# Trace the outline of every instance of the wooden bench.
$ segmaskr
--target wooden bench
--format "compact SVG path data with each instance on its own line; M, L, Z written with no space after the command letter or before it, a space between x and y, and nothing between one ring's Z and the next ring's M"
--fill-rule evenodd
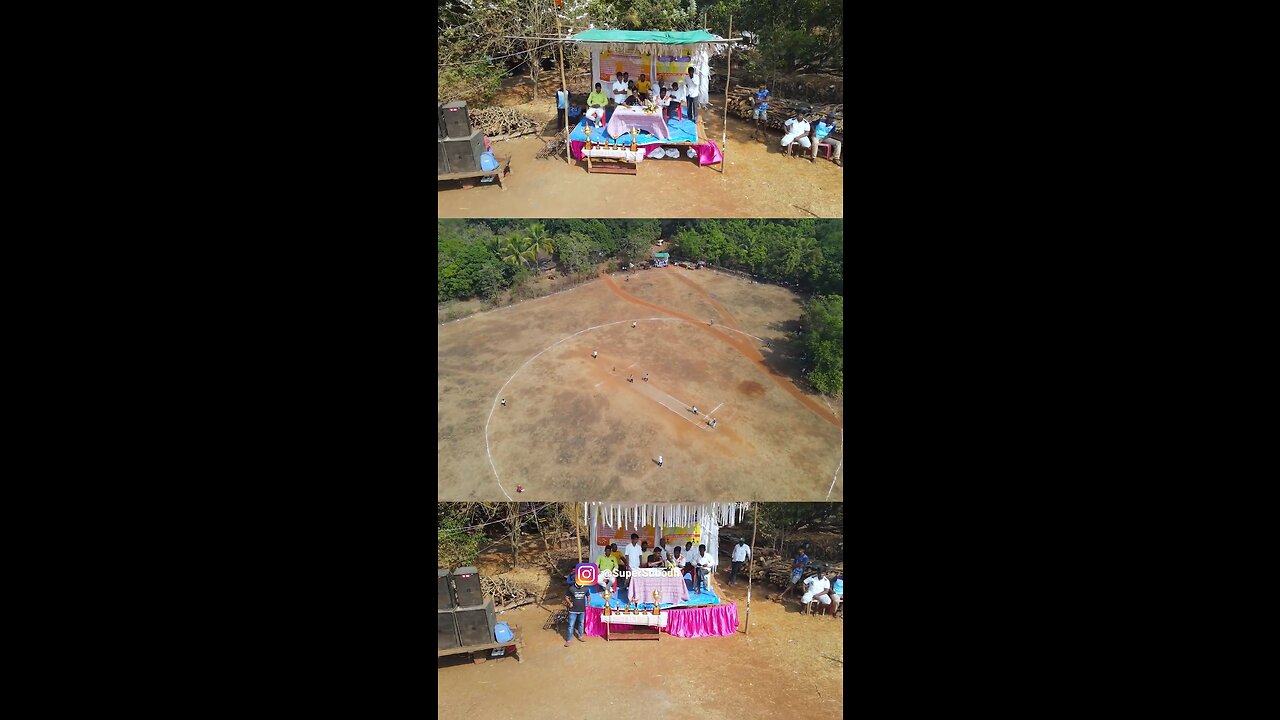
M522 640L519 635L515 635L509 642L498 642L467 646L442 650L438 650L438 657L458 654L489 651L514 645L516 650L511 654L516 658L518 663L523 663L520 655L522 648Z
M503 183L503 176L509 173L509 168L512 157L510 155L503 157L494 156L498 163L498 168L491 171L483 171L463 172L442 174L438 175L438 181L442 182L448 180L460 180L468 178L477 177L495 176L498 184L501 190L505 190Z

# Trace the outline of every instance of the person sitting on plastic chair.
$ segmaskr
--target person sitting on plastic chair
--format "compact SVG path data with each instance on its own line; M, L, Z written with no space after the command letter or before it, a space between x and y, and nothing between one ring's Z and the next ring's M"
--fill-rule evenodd
M788 119L785 124L786 132L781 142L781 146L784 152L788 152L792 143L797 143L804 149L810 149L811 145L808 135L811 128L803 113L798 113L795 117Z
M588 107L585 113L588 122L591 122L597 128L603 128L605 120L605 108L608 103L608 98L603 91L601 83L597 82L595 85L595 91L589 94L587 101Z
M705 591L709 591L708 579L712 570L712 558L707 552L706 545L699 545L699 557L697 565L698 581L697 586L700 592Z
M815 124L815 135L816 141L813 145L811 160L816 161L820 148L825 144L833 148L832 161L839 165L843 164L841 158L842 146L841 141L830 137L830 133L835 129L836 121L834 114L828 113L826 117L818 120Z
M801 604L807 609L810 602L816 600L826 607L832 604L832 600L828 593L831 587L830 583L827 577L827 573L824 569L817 574L806 579L804 583L806 588L805 593L802 597Z

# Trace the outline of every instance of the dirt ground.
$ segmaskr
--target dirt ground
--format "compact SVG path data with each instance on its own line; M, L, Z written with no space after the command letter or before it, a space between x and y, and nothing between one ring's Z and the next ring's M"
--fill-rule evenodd
M438 216L444 218L599 217L607 202L609 216L628 218L673 217L722 218L843 218L843 169L821 156L816 162L786 156L780 148L781 134L770 130L767 143L752 139L753 123L730 115L728 119L727 142L722 143L724 95L711 95L712 105L702 110L703 135L721 145L726 165L723 175L719 165L698 166L693 159L642 161L636 175L589 174L582 160L567 165L562 154L558 159L535 159L535 154L556 135L554 100L549 81L534 101L526 80L525 85L511 84L494 103L514 107L542 123L541 133L493 143L496 155L513 155L510 175L504 178L505 188L478 184L478 179L438 182ZM848 160L847 142L843 153Z
M531 604L500 615L498 620L514 624L523 642L522 662L502 656L475 665L465 655L439 658L437 710L440 717L481 717L502 720L527 718L531 713L564 712L582 716L630 714L659 717L687 714L709 720L736 720L798 716L839 717L843 714L843 618L803 615L797 602L773 603L764 598L776 589L754 585L748 635L745 583L729 588L727 564L713 576L713 586L726 601L738 602L739 633L732 637L685 639L663 635L660 641L608 641L593 636L564 648L564 628L542 629L563 595L561 586L549 582L545 608Z
M670 267L599 279L555 295L480 314L438 326L438 496L441 501L516 499L516 485L524 486L521 501L607 499L614 501L843 500L843 404L796 386L803 363L795 334L802 298L782 287L758 284L713 271ZM705 423L708 415L718 421L714 430Z

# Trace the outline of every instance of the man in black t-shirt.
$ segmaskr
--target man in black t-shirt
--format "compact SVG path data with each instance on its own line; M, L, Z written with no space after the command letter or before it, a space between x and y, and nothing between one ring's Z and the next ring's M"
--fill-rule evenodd
M570 647L570 641L574 635L575 624L579 624L578 640L584 642L586 604L589 597L589 591L587 587L579 586L575 583L566 591L565 604L569 610L568 617L568 628L564 647Z

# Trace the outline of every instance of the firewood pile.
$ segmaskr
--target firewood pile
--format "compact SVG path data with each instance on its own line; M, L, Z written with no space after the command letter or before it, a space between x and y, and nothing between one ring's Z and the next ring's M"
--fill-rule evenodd
M535 602L537 598L527 589L520 586L501 576L482 575L480 579L482 593L493 598L495 610L501 611L510 609Z
M765 548L757 548L754 566L751 571L751 577L756 582L763 582L780 587L786 587L790 581L792 558L783 556L775 550ZM843 573L843 562L823 562L815 559L805 576L815 574L819 565L833 575ZM747 572L747 566L743 566L743 572Z
M843 133L843 104L818 104L786 99L770 96L768 100L769 105L767 127L784 132L784 122L802 108L808 109L811 123L818 112L824 115L829 112L834 114L836 119L836 129L832 132ZM729 92L729 108L731 112L743 118L750 120L755 105L753 95L755 88L735 88Z
M473 130L479 130L491 140L499 140L512 138L537 132L538 123L531 118L515 109L495 106L476 110L470 112L470 121Z

